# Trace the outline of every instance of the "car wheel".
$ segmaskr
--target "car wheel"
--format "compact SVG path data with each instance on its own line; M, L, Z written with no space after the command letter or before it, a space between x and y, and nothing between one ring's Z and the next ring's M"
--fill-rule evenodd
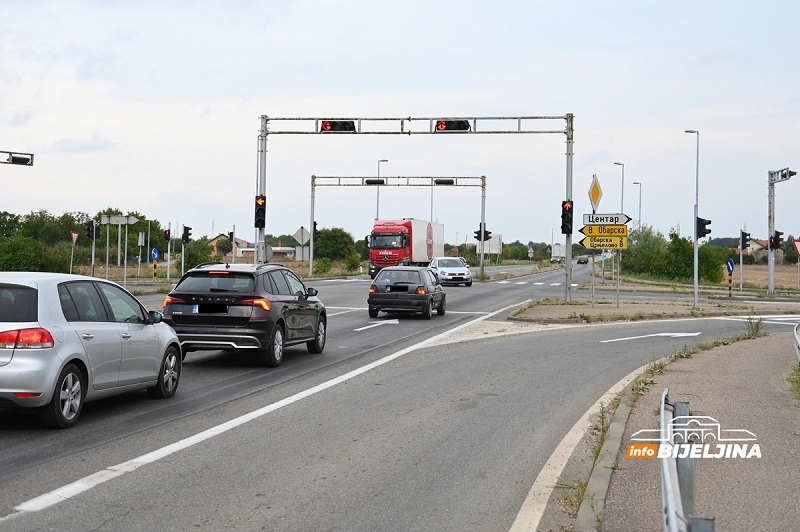
M275 324L266 349L261 350L261 364L268 367L275 367L279 366L283 358L284 340L284 335L282 326L278 324Z
M446 305L446 299L443 294L443 296L437 309L437 315L441 316L445 315Z
M182 359L174 346L170 346L166 351L162 360L157 383L153 386L147 389L149 396L155 398L169 398L174 395L178 387L182 366Z
M325 347L326 339L326 321L324 317L320 315L318 321L315 339L307 343L307 348L310 353L315 354L321 353Z
M465 283L465 286L469 287L472 286L472 281Z
M50 402L39 410L39 419L42 424L52 428L68 428L75 424L82 410L86 384L82 374L75 364L67 364L60 373L55 386L53 396Z
M432 314L434 307L434 303L433 298L430 298L427 303L422 313L423 318L426 319L431 319Z
M368 309L369 317L372 318L377 318L379 312L378 308L369 305Z

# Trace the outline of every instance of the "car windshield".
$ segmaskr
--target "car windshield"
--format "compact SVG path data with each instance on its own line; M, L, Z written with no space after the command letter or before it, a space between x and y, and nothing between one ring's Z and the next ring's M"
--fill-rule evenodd
M448 268L463 268L464 266L463 262L459 259L441 259L437 262L439 267Z
M418 271L387 270L385 269L380 272L376 278L376 282L392 284L420 284L420 279Z
M253 292L254 288L252 275L223 272L219 273L213 272L204 272L202 273L190 275L183 279L176 287L176 291L193 292Z
M398 234L392 234L390 235L373 235L371 241L371 248L378 249L394 249L402 247L402 235Z

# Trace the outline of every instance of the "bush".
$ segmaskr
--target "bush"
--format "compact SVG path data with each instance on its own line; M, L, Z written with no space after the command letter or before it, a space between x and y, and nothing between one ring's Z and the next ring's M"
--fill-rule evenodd
M351 272L356 271L359 267L361 263L361 259L360 255L356 253L357 254L352 254L348 256L345 260L344 266L347 272Z
M327 258L321 258L314 261L315 265L314 266L314 271L319 274L325 274L330 272L332 268L332 261Z

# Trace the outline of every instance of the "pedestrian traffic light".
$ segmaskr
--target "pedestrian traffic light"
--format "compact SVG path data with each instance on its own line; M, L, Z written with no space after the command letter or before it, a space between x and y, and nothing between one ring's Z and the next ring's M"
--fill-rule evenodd
M697 240L711 233L710 229L706 227L710 225L711 221L712 220L708 220L698 217L696 219L696 230Z
M742 251L748 248L748 242L750 238L750 233L746 232L742 230L741 233L741 239L740 248Z
M314 242L318 241L319 236L319 232L317 228L317 223L315 220L313 223L312 237Z
M465 131L471 131L471 126L467 120L437 120L435 130L436 132Z
M95 239L94 232L94 228L95 224L93 220L91 220L86 223L86 235L89 239L93 240Z
M187 226L183 226L182 243L184 244L188 244L191 240L191 230L192 228Z
M571 235L573 232L573 215L574 205L572 200L562 201L561 224L561 233L567 235Z
M330 132L356 132L354 121L338 121L324 120L321 122L320 131L321 133Z
M769 243L768 248L771 250L777 250L782 248L783 242L782 236L783 232L775 230L769 239Z
M164 232L164 236L167 241L169 241L171 236L171 232L170 229L165 229Z
M265 195L257 195L255 198L255 215L254 228L265 228L266 212L266 199Z

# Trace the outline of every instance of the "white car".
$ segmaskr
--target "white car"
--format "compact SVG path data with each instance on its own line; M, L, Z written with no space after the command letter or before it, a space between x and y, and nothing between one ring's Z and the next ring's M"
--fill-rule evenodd
M68 274L29 272L0 272L0 407L20 408L37 412L42 423L53 428L71 427L80 416L84 402L145 388L152 398L170 398L176 393L181 372L180 344L174 330L162 320L162 313L147 310L134 296L115 283L96 278Z
M464 284L466 286L472 286L473 276L468 266L463 263L462 260L456 257L437 257L432 259L429 267L436 273L442 286L447 284L452 285Z

